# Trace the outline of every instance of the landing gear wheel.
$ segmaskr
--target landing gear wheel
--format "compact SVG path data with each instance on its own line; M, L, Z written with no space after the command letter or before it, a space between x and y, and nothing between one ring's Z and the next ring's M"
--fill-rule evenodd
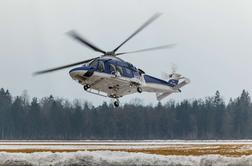
M137 91L140 93L142 93L142 88L141 87L137 87Z
M115 107L119 107L119 100L115 100L117 101L114 101L114 105Z
M83 87L86 92L90 87L90 85L89 84L85 84L87 85L83 85L85 86Z

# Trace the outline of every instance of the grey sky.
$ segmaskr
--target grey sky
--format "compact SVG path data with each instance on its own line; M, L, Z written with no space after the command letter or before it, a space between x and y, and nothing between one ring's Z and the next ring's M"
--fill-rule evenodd
M20 95L25 88L31 96L43 97L52 94L58 97L86 99L96 104L110 100L82 92L82 87L71 79L68 74L69 69L42 76L32 77L32 72L39 70L79 61L99 55L69 38L64 32L74 29L101 48L107 50L113 49L155 12L163 12L161 17L122 47L119 51L126 51L173 43L177 43L176 47L172 49L127 55L120 57L129 61L149 74L160 77L162 72L170 72L171 63L178 65L178 72L190 78L192 83L182 89L182 93L171 95L166 101L172 98L176 100L187 98L197 98L211 95L219 89L226 99L238 96L242 89L246 89L251 93L252 80L251 76L252 56L252 18L252 1L248 0L133 0L99 0L21 0L0 0L0 86L9 89L15 95ZM143 93L126 97L121 101L129 101L137 96L147 103L156 103L155 95Z

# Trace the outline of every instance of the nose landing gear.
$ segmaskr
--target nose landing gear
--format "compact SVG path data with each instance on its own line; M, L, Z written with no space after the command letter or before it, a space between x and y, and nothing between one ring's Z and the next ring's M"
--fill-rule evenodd
M83 85L85 86L83 87L86 92L91 86L89 84L85 84L87 85Z
M119 107L119 103L120 105L119 100L120 99L115 99L114 104L115 107Z

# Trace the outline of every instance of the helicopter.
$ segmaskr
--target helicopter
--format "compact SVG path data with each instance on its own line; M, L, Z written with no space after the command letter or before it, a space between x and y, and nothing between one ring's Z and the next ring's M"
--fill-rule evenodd
M90 49L97 52L102 53L100 56L75 63L53 68L39 71L35 72L34 75L44 74L67 68L75 66L81 65L70 70L69 74L72 79L76 81L83 86L83 89L87 92L97 95L112 98L114 101L114 106L117 107L119 106L119 98L123 97L123 96L135 93L149 92L156 93L156 97L159 102L161 100L173 93L181 92L181 88L186 85L190 83L189 79L179 74L174 71L170 74L166 74L166 77L168 80L157 78L147 74L141 69L136 68L135 66L130 63L125 61L117 56L119 56L127 54L151 51L162 49L172 48L174 44L165 45L132 51L124 52L117 53L118 50L127 42L146 27L158 18L162 13L156 13L146 21L132 34L127 38L121 44L111 51L105 51L101 49L80 35L75 31L68 32L68 35Z

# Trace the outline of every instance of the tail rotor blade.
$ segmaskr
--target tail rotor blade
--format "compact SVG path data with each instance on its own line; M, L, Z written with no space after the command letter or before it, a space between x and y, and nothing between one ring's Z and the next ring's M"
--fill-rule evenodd
M176 64L172 63L171 66L171 71L174 75L177 71L178 67Z
M162 72L161 74L161 78L165 80L169 80L170 78L170 74L166 73L167 72Z

